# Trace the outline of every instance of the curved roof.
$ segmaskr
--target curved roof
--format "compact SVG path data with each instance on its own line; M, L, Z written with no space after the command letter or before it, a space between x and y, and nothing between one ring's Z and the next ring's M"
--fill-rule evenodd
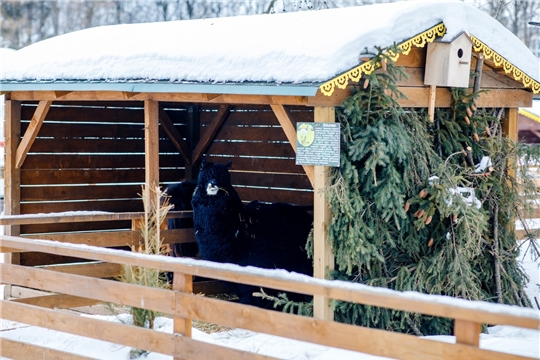
M453 38L463 31L506 62L515 79L540 92L537 60L528 48L516 37L496 20L474 7L459 1L404 1L400 2L335 9L265 15L95 27L51 38L21 49L2 61L0 68L0 82L3 91L31 89L151 91L212 92L212 88L219 87L219 92L238 93L309 95L323 85L363 65L360 59L365 50L372 51L377 47L388 47L395 43L408 44L411 40L442 23L444 24L444 40Z

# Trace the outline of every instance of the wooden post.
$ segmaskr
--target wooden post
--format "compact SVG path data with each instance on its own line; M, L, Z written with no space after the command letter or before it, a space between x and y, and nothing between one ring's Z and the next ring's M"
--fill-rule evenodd
M454 323L454 334L456 337L456 343L461 344L469 345L477 347L479 346L480 335L481 331L481 324L479 323L464 320L460 320L456 319Z
M506 108L505 111L504 117L502 120L502 129L503 135L516 142L518 141L518 108ZM509 176L515 177L515 171L511 169L509 172ZM512 160L517 162L517 159Z
M518 141L518 108L506 108L504 117L502 122L502 126L503 136L506 136L512 140L516 142Z
M193 288L192 275L182 274L184 273L175 272L173 276L173 281L172 290L187 293L193 293ZM173 316L173 333L178 334L188 337L192 337L192 320L188 318L178 317L180 316ZM183 358L178 357L174 357L174 360L183 360ZM180 349L178 349L174 352L178 354Z
M435 103L436 101L436 89L437 89L436 85L431 85L430 88L429 102L428 113L430 122L434 122Z
M152 194L152 190L156 188L159 184L159 104L155 101L147 100L144 102L145 136L145 190L143 196L146 203L149 209L158 207L160 204L154 204Z
M21 130L21 102L9 100L5 102L5 184L5 215L16 215L20 214L20 169L16 167L16 152L20 142ZM20 225L6 225L4 228L4 235L20 236ZM4 263L20 264L20 257L19 253L9 253L4 256ZM6 285L4 289L4 299L11 298L11 285Z
M330 221L330 210L327 199L324 193L324 188L328 178L328 167L320 166L315 166L314 169L314 277L323 279L327 277L328 272L334 269L334 258L332 248L327 242L327 227ZM333 311L330 306L329 301L331 299L319 295L314 297L314 318L328 320L333 320ZM314 118L315 122L335 122L335 109L332 107L315 107Z
M187 127L186 141L192 153L198 143L200 136L200 117L199 106L193 105L189 105L187 111ZM198 168L199 164L186 164L185 171L185 180L197 180L198 172Z

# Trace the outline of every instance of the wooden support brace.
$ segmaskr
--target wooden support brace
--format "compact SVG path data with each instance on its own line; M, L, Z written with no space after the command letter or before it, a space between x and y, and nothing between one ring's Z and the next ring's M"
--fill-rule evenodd
M285 109L283 105L277 104L279 105L270 105L280 124L290 144L296 153L296 130L291 119L290 113ZM307 176L313 187L314 181L314 166L306 165L302 165Z
M193 153L191 164L194 165L198 163L202 157L204 153L219 130L221 126L225 120L228 114L230 109L230 105L223 104L225 105L221 105L215 117L204 133L201 137L194 150Z
M165 131L169 137L173 144L177 149L188 165L191 166L191 155L192 157L191 151L187 144L184 140L181 135L175 127L170 118L160 105L159 110L159 119L162 126Z
M25 133L16 151L16 168L20 169L26 157L28 152L36 138L51 105L52 101L40 101L37 108Z
M436 99L436 89L437 91L436 85L431 85L430 88L429 102L428 113L430 122L434 122L435 105Z
M469 345L477 347L479 346L479 342L481 330L481 324L479 323L464 320L460 320L456 319L454 325L454 334L456 337L456 343L461 344Z

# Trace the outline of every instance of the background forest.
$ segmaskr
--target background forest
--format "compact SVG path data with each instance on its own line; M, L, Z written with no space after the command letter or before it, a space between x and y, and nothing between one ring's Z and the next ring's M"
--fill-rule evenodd
M86 28L105 25L206 18L281 12L288 12L351 6L376 3L393 2L389 0L163 0L159 1L147 0L47 0L39 1L17 0L1 0L0 5L0 47L18 49L36 42L58 35ZM498 20L520 38L536 55L540 55L540 27L529 25L530 21L540 21L540 0L463 0L476 6Z

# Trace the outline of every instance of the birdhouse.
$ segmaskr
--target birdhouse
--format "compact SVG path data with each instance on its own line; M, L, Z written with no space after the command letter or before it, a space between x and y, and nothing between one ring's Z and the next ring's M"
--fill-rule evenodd
M424 84L438 86L467 88L469 84L471 60L472 48L472 42L466 33L463 32L449 42L437 42L429 43L427 49Z

